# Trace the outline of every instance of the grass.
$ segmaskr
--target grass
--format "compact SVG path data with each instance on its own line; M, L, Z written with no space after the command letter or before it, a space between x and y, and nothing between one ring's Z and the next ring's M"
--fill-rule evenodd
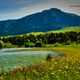
M50 34L51 32L54 33L61 33L62 31L62 33L74 31L75 32L80 32L80 27L76 27L78 26L74 27L69 27L59 30L49 31Z
M67 54L73 53L75 56L77 53L80 54L80 44L72 44L70 45L62 45L58 47L54 47L53 50L61 52L63 52L64 54L69 53Z
M57 51L64 53L64 56L62 57L57 58L53 58L52 61L49 61L43 60L39 63L34 65L34 66L25 67L21 68L17 67L13 70L11 70L8 72L2 72L0 75L0 80L80 80L80 49L79 51L80 47L80 44L77 45L74 44L70 45L65 45L67 46L63 45L55 47L53 47L50 49ZM51 48L47 48L49 49Z
M42 51L49 50L53 50L54 49L50 48L45 47L47 48L44 47L42 48L35 48L27 49L15 50L7 51L10 52L19 52L32 51Z
M75 32L80 32L80 26L75 26L77 27L68 27L60 30L56 30L45 32L48 33L61 33L62 31L62 33L74 31ZM30 32L32 33L27 33L27 35L28 35L32 34L36 36L42 34L46 33L44 32Z
M45 32L36 32L26 33L27 36L28 35L30 35L31 34L36 36L41 34L50 33L61 33L62 31L62 33L74 31L75 32L80 32L80 26L75 26L73 27L68 27L60 30L56 30ZM11 35L9 36L0 36L0 38L6 37L5 38L16 36L16 35L12 35L14 36ZM22 36L25 35L26 34L22 34L21 34L19 35L17 36Z
M36 36L44 33L42 32L33 32L26 34L29 35L31 34Z
M55 51L53 50L61 51L56 49L74 49L78 51L80 51L79 48L80 50L80 44L71 43L73 44L69 45L57 44L59 45L55 47L54 45L50 44L46 45L46 47L35 47L31 48L27 49L29 48L25 49L27 48L19 50L13 50L7 52L17 52L30 51L42 51L47 50L51 50ZM63 50L63 52L64 52L64 51Z
M59 30L55 30L46 32L47 33L61 33L62 31L62 33L74 31L75 32L80 32L80 26L75 26L77 27L69 27ZM45 34L45 32L32 32L31 33L27 33L27 35L30 35L31 34L36 36L41 34Z

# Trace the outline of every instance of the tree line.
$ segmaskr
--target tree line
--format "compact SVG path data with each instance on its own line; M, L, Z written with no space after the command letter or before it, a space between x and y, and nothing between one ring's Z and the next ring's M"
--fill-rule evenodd
M27 47L32 47L36 46L37 47L41 47L45 45L46 44L52 44L59 43L63 44L61 43L67 44L74 43L72 42L80 43L80 32L66 32L64 33L47 33L41 34L36 36L32 34L26 35L28 34L19 35L15 36L7 37L0 38L0 40L4 42L5 43L9 43L13 45L18 45L18 47L24 46Z

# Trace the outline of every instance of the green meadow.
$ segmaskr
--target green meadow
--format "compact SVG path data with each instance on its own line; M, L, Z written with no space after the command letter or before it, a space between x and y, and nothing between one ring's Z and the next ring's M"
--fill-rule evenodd
M71 31L76 32L80 32L80 27L78 26L74 27L68 27L60 30L56 30L45 32L48 33L60 33L71 32ZM36 35L44 34L44 32L30 32L32 33L28 33L27 35L31 34Z
M48 33L60 33L71 32L71 31L76 32L80 32L80 27L78 26L74 27L68 27L60 30L56 30L45 32ZM36 35L44 34L44 32L30 32L32 33L28 33L27 35L31 34Z
M60 30L48 31L51 32L56 33L65 32L69 32L73 31L76 32L80 32L80 27L76 26L77 27L68 27Z
M38 35L37 37L38 33L31 34L36 35L36 37L35 37L30 34L27 35L31 35L27 37L30 38L30 41L28 41L28 45L26 42L25 46L26 44L25 49L23 43L21 46L20 43L17 41L23 41L23 37L25 40L27 36L22 37L20 37L24 35L22 35L19 37L14 37L14 38L12 36L4 39L5 38L1 39L4 41L4 45L6 41L7 40L11 41L12 43L7 43L5 49L3 47L4 46L2 41L1 40L2 48L2 50L0 50L0 80L80 80L80 32L80 28L78 27L74 28L75 27L69 28L68 28L61 30L47 32L52 34L47 36L49 37L48 39L46 35L43 35L44 34L46 33L39 32L39 37ZM16 43L14 46L13 44L12 39L13 39L17 42ZM44 44L44 43L42 42L44 39L45 36L45 41L49 42ZM12 47L10 51L9 49L10 45L15 47L15 49L13 48ZM63 34L58 35L59 32ZM36 39L40 41L35 42ZM49 45L51 39L52 43L50 44ZM55 39L53 38L51 37L55 36ZM36 43L34 43L30 42L32 41ZM23 49L18 49L18 48L22 48ZM54 41L56 42L54 43L52 42ZM56 41L54 40L57 40L57 43ZM19 45L16 45L17 43ZM7 46L8 48L8 49L6 48ZM42 39L37 39L40 38ZM53 34L51 33L55 33ZM57 34L55 34L56 32ZM40 35L41 33L42 35ZM5 50L6 49L8 50Z
M56 47L50 47L49 49L47 46L46 48L35 48L35 50L53 50L53 51L57 51L57 52L62 53L65 55L63 57L58 57L58 58L56 58L53 56L53 58L49 61L46 60L46 56L43 57L43 58L42 57L35 57L35 55L33 55L33 57L29 56L28 57L23 55L23 56L17 56L22 59L22 63L20 59L20 63L24 64L24 63L27 63L29 59L30 60L31 59L31 60L34 60L34 59L32 59L33 58L35 57L35 61L33 61L34 62L36 61L37 63L35 63L36 64L31 66L29 65L27 66L27 64L24 65L22 65L22 67L19 67L18 65L17 66L15 65L15 67L12 69L10 68L9 71L4 71L4 68L3 71L0 73L0 78L1 80L79 80L80 79L80 50L79 50L80 49L80 44L77 45L76 44L67 45L66 47L65 45L60 45ZM23 51L26 52L26 51L32 51L32 49L31 50L28 50L26 49L26 51L22 50ZM15 61L8 61L11 62L11 63ZM17 64L17 62L12 64ZM22 58L24 56L24 58ZM26 59L25 61L24 59ZM30 61L29 63L31 63ZM34 48L33 51L34 51ZM16 56L13 56L16 57ZM17 52L15 51L15 52ZM38 54L38 53L37 53ZM5 57L6 58L6 57ZM10 58L10 57L9 57Z

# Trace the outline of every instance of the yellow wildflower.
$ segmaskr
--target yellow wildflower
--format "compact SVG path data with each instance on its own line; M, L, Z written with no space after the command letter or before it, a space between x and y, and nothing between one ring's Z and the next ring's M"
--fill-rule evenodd
M68 66L66 64L65 68L68 69Z
M0 80L3 80L3 77L1 75Z

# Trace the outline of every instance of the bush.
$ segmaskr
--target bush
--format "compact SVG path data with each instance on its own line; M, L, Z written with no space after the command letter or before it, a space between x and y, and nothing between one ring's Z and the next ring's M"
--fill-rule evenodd
M28 47L35 47L35 44L33 43L25 43L25 45L23 46Z
M65 45L70 45L71 43L72 42L69 41L65 42Z
M0 48L3 48L4 47L4 43L1 39L0 41Z
M30 43L30 47L35 47L35 44L34 43Z
M54 45L54 47L58 46L59 44L57 41Z
M8 43L4 43L4 47L8 48L12 48L16 47L12 44L7 42Z
M35 43L35 47L42 47L43 45L44 44L40 41L38 41Z
M29 43L25 43L24 46L26 47L30 47L30 44Z
M77 39L77 43L80 43L80 36L78 36Z
M46 60L51 61L53 59L53 55L52 54L48 54Z

